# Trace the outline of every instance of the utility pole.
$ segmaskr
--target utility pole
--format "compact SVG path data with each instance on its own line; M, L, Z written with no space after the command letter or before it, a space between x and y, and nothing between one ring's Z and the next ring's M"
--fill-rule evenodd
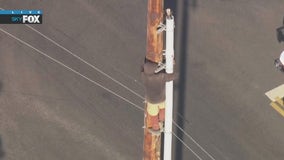
M160 33L158 29L159 29L159 25L163 22L164 0L148 0L147 26L147 48L146 57L147 59L157 63L162 62L163 56L163 33ZM144 151L144 155L143 160L160 160L161 158L161 135L153 135L149 132L148 128L152 127L150 121L147 111L147 101L145 104L145 115L144 122L145 126L144 133L144 145L143 147Z
M164 1L165 0L148 0L148 5L147 24L147 49L146 58L154 62L158 63L162 61L163 41L163 34L158 32L159 25L163 23Z

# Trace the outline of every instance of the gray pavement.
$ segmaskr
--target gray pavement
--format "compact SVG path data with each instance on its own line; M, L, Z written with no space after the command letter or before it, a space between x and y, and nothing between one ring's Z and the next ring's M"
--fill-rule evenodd
M283 118L269 106L269 101L263 93L283 83L284 76L273 68L273 61L284 47L276 41L275 29L282 23L284 1L276 0L226 1L222 0L198 1L184 4L182 0L176 3L177 34L176 39L176 56L179 66L179 72L183 73L176 84L175 96L176 110L182 111L184 118L179 124L207 151L202 151L195 143L186 136L179 135L184 141L201 159L210 160L209 154L217 160L281 160L284 156L284 137ZM12 34L41 51L41 53L0 31L0 158L7 160L51 160L84 159L127 160L142 159L143 152L143 112L132 105L89 80L97 82L137 105L143 108L143 99L131 93L74 56L24 25L1 25L0 28ZM13 0L8 1L0 0L0 7L6 9L44 9L44 21L42 25L31 25L36 29L70 51L124 84L142 96L143 88L140 81L139 68L145 54L146 30L146 16L147 2L139 0L125 1L127 0L89 1L73 0L25 2ZM199 158L174 139L174 158L182 160L194 160ZM80 73L80 76L43 55L48 55ZM184 103L176 101L183 99ZM81 75L87 76L88 80Z

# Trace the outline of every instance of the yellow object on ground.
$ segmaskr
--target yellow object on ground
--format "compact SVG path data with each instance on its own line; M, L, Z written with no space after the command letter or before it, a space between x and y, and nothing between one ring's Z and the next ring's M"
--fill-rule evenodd
M283 102L284 94L284 84L283 84L279 86L265 93L265 94L272 102L270 104L271 107L275 109L278 113L284 117L284 100Z
M150 116L157 116L158 114L160 109L164 109L165 107L165 102L161 102L161 103L154 104L147 102L147 111Z
M270 103L271 107L272 107L280 114L284 117L284 113L283 106L281 107L282 106L278 105L278 103L272 102Z
M283 98L276 97L276 99L275 99L277 102L278 103L282 106L284 106L283 99Z
M277 97L279 97L281 100L284 96L284 84L283 84L279 86L265 93L265 94L271 101L275 102Z

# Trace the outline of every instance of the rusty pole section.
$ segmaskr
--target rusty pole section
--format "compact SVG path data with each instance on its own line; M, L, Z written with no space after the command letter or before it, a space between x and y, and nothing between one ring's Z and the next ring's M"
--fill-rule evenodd
M146 58L151 61L158 63L162 61L163 41L163 34L157 32L158 25L163 22L164 0L148 0L148 4L147 25L147 49ZM148 116L146 108L147 107L147 103L146 101L145 108L145 117L144 121L145 125L144 134L144 156L143 160L160 160L162 155L161 154L161 136L152 135L148 130L147 128L148 128L152 127L149 119Z
M158 62L157 63L162 61L163 39L163 34L161 33L157 33L157 29L159 24L163 22L163 16L164 4L164 0L148 0L148 6L147 25L147 49L146 58L154 62Z

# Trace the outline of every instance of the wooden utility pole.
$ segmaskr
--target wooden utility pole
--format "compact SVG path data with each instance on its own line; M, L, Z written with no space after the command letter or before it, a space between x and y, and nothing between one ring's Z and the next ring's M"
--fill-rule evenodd
M163 33L158 33L157 29L159 26L159 24L163 23L163 22L164 0L148 0L148 4L147 25L147 49L146 58L151 61L158 63L162 61L163 55ZM144 121L145 125L144 134L144 156L143 160L160 160L162 155L161 154L161 135L152 135L148 130L148 128L152 127L150 121L147 111L146 106L147 108L147 101L145 104L145 117Z
M163 22L164 0L148 0L148 5L147 24L147 49L146 58L154 62L158 62L157 63L162 61L163 41L163 33L158 33L157 29L159 25L159 24L163 23Z

